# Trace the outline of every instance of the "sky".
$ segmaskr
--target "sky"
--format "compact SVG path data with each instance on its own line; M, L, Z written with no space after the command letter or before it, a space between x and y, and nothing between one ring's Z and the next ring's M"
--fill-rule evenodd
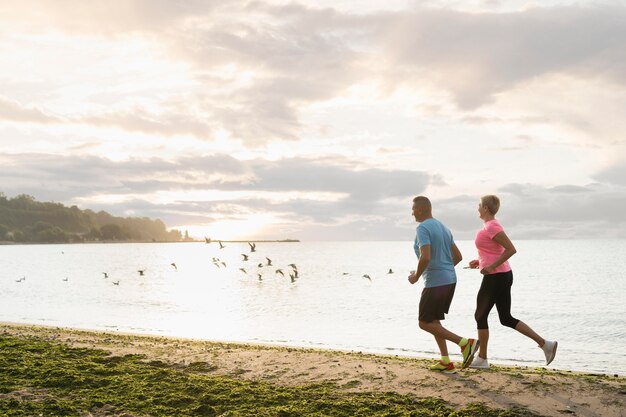
M448 225L457 239L471 239L482 225L476 210L480 195L495 194L502 199L498 217L512 239L569 239L626 238L626 1L532 1L508 0L430 1L318 0L314 1L146 0L26 0L0 3L0 191L8 197L26 193L41 201L53 201L125 216L160 218L171 228L188 231L191 236L219 239L412 240L416 224L411 215L412 197L426 194L433 203L433 215Z

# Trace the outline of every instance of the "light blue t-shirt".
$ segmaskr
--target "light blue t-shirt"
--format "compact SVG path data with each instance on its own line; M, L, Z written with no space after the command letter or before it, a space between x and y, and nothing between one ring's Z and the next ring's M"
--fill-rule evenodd
M430 218L420 223L416 230L416 236L414 246L414 250L419 260L420 255L419 248L425 245L430 245L430 260L426 269L422 275L424 282L426 288L434 287L456 283L456 275L453 261L451 248L454 243L453 237L449 229L436 219Z

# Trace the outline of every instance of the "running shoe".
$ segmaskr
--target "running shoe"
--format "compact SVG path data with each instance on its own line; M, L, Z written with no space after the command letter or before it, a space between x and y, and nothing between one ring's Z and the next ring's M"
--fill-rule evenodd
M456 372L455 366L454 366L453 362L449 362L448 364L444 364L441 360L439 362L431 366L430 369L432 371L440 372L448 374L451 374Z
M546 361L546 365L549 365L554 359L556 354L558 343L557 341L551 341L545 340L544 346L542 347L541 347L545 355Z
M471 363L473 359L477 349L479 346L479 340L473 339L468 339L468 342L461 348L462 350L463 360L461 368L463 369L467 367Z
M490 366L487 359L484 359L477 355L469 366L469 368L478 369L488 369L491 367Z

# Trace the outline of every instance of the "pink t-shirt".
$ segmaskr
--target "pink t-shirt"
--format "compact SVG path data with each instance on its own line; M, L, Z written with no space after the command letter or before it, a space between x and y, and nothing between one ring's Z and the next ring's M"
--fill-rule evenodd
M484 227L476 233L475 244L478 250L479 262L479 269L481 269L491 265L501 256L505 249L492 239L495 236L504 230L497 220L493 219L484 223ZM511 270L510 264L506 261L497 267L493 272L494 273L507 272Z

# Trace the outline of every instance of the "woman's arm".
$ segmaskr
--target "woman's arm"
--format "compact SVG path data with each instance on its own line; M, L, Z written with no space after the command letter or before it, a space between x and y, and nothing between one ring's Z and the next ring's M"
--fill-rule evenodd
M516 249L504 231L497 233L493 238L493 240L505 249L501 256L494 262L490 265L484 268L480 272L483 274L488 274L492 273L495 269L506 261L512 256L516 253Z

